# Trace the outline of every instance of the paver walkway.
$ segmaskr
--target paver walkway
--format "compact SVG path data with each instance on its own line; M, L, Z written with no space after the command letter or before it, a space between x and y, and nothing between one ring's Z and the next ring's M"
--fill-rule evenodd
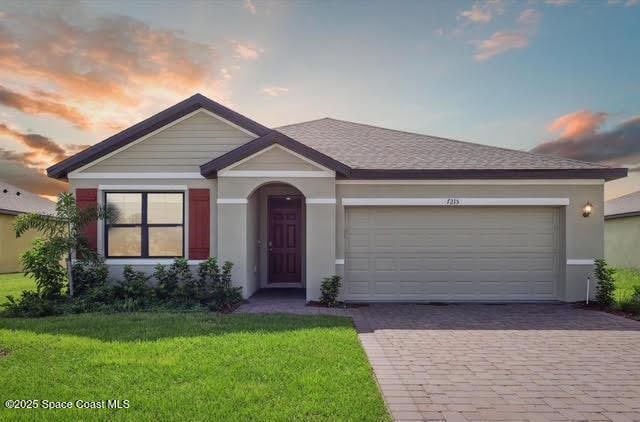
M507 420L585 420L640 421L640 323L600 312L574 308L570 305L496 305L462 304L445 306L397 304L383 304L347 310L329 310L304 306L299 300L286 300L267 306L265 302L244 305L243 312L333 313L353 317L362 343L372 365L389 408L395 420Z

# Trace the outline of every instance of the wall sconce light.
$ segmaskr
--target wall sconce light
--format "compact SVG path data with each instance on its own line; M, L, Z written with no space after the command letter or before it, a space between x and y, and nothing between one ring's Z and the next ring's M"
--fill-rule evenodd
M587 202L584 206L582 210L582 213L583 217L588 217L591 215L593 208L592 204L589 202Z

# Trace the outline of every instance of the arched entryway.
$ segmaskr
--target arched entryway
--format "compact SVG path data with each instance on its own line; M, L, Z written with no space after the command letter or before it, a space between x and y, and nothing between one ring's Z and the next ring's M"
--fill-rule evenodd
M248 282L250 290L269 289L299 289L300 294L304 296L306 283L306 210L304 194L294 186L281 182L269 182L258 187L247 197L247 265L249 274L253 273Z

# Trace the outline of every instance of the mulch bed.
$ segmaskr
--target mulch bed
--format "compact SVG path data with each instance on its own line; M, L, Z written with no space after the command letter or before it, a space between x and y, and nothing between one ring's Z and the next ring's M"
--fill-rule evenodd
M574 304L575 307L588 310L604 312L623 317L636 321L640 321L640 315L633 312L629 312L618 309L605 308L596 303L592 302L588 304L584 302L579 302Z

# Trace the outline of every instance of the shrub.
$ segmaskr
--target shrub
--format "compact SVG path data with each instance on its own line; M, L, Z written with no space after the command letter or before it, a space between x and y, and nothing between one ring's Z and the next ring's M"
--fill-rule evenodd
M154 275L159 284L155 287L156 296L163 301L188 301L192 300L192 295L194 290L194 282L192 273L187 260L182 258L178 258L168 267L160 264L156 265Z
M8 302L0 305L4 307L6 316L15 317L43 317L62 313L58 306L59 301L44 297L37 292L31 291L23 291L21 297L16 300L13 296L7 296Z
M199 300L203 303L207 305L210 310L221 312L227 312L232 310L242 302L242 289L239 287L233 287L232 284L231 272L234 264L228 261L224 263L221 271L217 259L212 257L199 265L199 279L197 284L198 288Z
M324 278L321 287L321 295L320 302L328 307L334 307L338 305L338 298L341 285L341 277L337 275L335 275L328 277Z
M125 265L123 274L124 280L115 285L114 290L114 298L123 300L132 299L137 301L142 304L150 301L153 296L153 291L148 284L150 277L143 272L134 270L131 265Z
M26 276L31 276L35 279L37 290L37 294L46 299L59 299L62 295L62 290L65 284L67 276L64 268L60 265L60 261L58 255L52 252L50 243L41 239L37 239L32 243L32 248L23 253L21 257L24 272Z
M89 294L96 289L99 289L107 283L109 272L102 257L97 256L93 259L76 261L72 268L72 275L75 285L75 293L80 296Z
M609 308L614 302L615 282L613 277L615 270L609 267L605 259L596 259L595 264L595 275L598 281L596 288L596 300L600 305Z

